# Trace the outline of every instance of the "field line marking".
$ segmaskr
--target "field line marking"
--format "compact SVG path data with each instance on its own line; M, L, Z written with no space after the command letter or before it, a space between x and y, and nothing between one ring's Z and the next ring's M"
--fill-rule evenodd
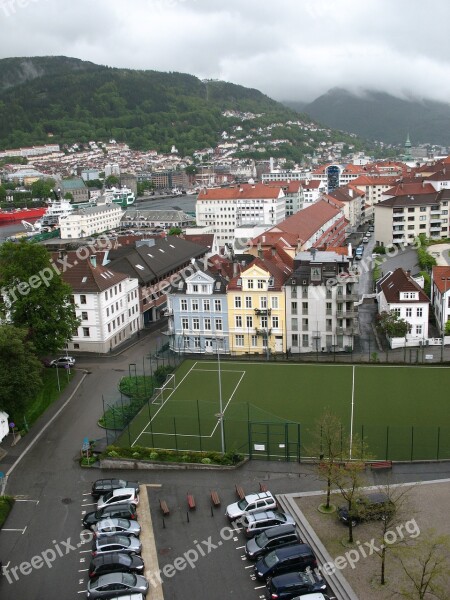
M226 411L241 382L246 373L244 370L242 373L241 371L241 376L232 393L230 397L223 410L223 412L222 419ZM212 438L216 430L219 425L219 421L218 421L213 429L212 434L208 437Z
M352 457L352 450L353 432L353 428L354 408L354 404L355 382L355 365L353 365L352 374L352 388L351 407L351 411L350 432L350 439L349 458L351 461Z
M197 364L197 360L192 367L175 387L172 392L171 392L167 398L145 426L141 432L136 438L132 444L131 445L132 448L134 446L150 424L160 411L165 405L172 395L191 372L195 367Z

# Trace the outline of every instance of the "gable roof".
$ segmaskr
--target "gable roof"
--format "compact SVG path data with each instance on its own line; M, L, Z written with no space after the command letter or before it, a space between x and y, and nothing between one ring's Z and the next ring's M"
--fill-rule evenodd
M274 291L279 291L292 271L288 266L280 264L276 264L269 259L256 257L249 265L241 268L240 273L232 278L229 283L228 288L230 290L236 290L241 289L242 285L238 285L238 280L241 279L243 274L254 266L258 267L269 273L272 278L273 276L273 287L270 288Z
M408 304L420 302L421 303L429 303L430 301L422 289L414 279L401 268L397 268L395 271L388 274L377 283L377 290L383 292L387 302L390 304L395 303ZM408 299L400 299L400 293L409 291L419 292L418 300Z
M450 292L450 266L433 266L432 271L432 275L433 281L438 290L442 294Z
M247 199L276 199L285 196L280 186L275 187L262 184L243 184L235 187L204 189L198 194L198 200L235 200L244 198Z
M85 260L80 260L76 252L68 252L64 259L60 258L58 252L52 255L54 263L59 269L64 281L71 286L72 290L77 293L96 293L104 291L121 282L127 279L128 275L116 271L109 267L100 266L97 256L97 266L93 265L89 257Z

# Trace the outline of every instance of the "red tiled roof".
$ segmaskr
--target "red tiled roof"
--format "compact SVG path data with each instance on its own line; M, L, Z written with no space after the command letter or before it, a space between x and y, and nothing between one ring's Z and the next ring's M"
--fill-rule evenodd
M270 260L257 257L247 266L241 268L241 273L231 279L229 284L228 289L232 290L241 289L237 284L238 279L240 279L243 273L244 273L255 265L270 273L274 280L273 291L279 291L292 271L293 270L285 265L280 264L276 264Z
M396 196L414 195L431 194L436 193L435 188L431 184L423 182L418 182L416 183L400 183L394 187L389 189L384 192L385 195Z
M278 187L283 189L287 193L297 193L302 186L303 182L299 180L290 180L288 181L267 181L265 184L271 187Z
M342 256L348 256L348 247L340 246L336 247L329 247L325 250L328 252L334 252Z
M367 186L374 185L394 185L398 180L398 176L388 176L384 177L365 175L361 175L355 179L351 182L353 186L363 185Z
M407 304L420 302L425 303L429 303L429 299L426 295L423 290L414 279L407 274L402 268L397 268L394 272L387 276L381 281L380 286L388 303L403 303ZM419 291L419 300L400 300L400 292Z
M441 294L443 294L450 291L450 266L433 266L432 271L433 282ZM446 281L444 280L449 279Z
M60 271L63 279L66 283L70 285L74 292L81 293L85 292L87 293L91 292L95 293L104 291L129 278L126 274L116 272L110 268L101 266L97 259L97 266L94 267L89 258L82 260L79 259L76 252L68 252L64 258L60 258L59 253L54 253L52 256L54 262Z
M276 199L283 195L281 187L274 187L261 184L256 184L252 185L248 184L243 184L237 187L219 188L205 189L200 192L198 196L198 200L235 200L240 198L253 199L257 199L261 198L266 199Z

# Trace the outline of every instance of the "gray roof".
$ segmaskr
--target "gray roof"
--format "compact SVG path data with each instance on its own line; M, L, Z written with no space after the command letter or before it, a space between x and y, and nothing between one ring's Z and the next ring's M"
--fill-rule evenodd
M64 179L59 182L56 187L58 187L58 186L65 191L73 189L85 189L86 187L84 182L82 178L74 178L70 179Z
M108 256L110 260L107 266L115 271L124 272L131 277L138 278L140 283L148 284L165 277L189 263L191 259L203 257L210 249L174 236L151 240L152 245L143 244L138 247L123 247L116 250L111 250Z
M170 209L164 210L131 208L126 210L121 220L137 220L160 221L170 222L171 221L196 221L193 217L180 210Z
M106 212L112 208L120 208L119 204L114 204L101 205L84 208L80 207L75 211L74 211L68 216L75 215L92 214Z
M218 273L214 273L204 268L204 262L196 261L192 268L196 270L196 272L203 272L214 280L213 290L213 294L217 295L222 294L220 295L226 294L227 289L228 281ZM187 283L185 279L184 279L174 285L170 289L170 293L173 294L183 295L187 293Z

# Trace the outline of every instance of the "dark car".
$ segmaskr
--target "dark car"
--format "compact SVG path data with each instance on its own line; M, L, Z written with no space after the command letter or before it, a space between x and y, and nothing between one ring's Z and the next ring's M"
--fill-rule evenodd
M301 594L308 594L326 591L327 585L324 579L314 571L309 570L305 571L299 571L291 572L271 578L267 584L266 597L270 600L293 600Z
M134 593L134 592L141 593L145 596L148 590L148 582L143 576L130 573L112 573L93 578L88 582L87 594L87 598L95 599L100 598L110 599L115 596L118 597Z
M83 519L83 526L89 529L99 521L109 518L120 518L132 520L137 520L136 507L134 504L119 504L117 505L109 506L99 510L87 513Z
M248 540L246 544L245 554L249 560L257 560L269 552L281 547L302 543L294 525L280 525L268 529L257 536Z
M140 556L132 554L128 554L121 552L113 552L113 553L98 555L91 560L89 568L89 576L94 577L115 572L128 572L140 574L143 574L144 570L144 561Z
M273 551L264 556L263 558L259 559L255 566L255 573L258 579L266 579L283 573L295 571L304 571L308 568L313 569L317 567L317 560L310 546L306 544L298 544L292 546L281 548Z
M134 488L137 494L139 491L139 486L138 482L130 482L125 480L119 479L99 479L92 484L92 488L91 493L94 499L98 500L100 496L102 496L111 491L122 488Z
M354 503L352 509L351 520L349 514L348 507L344 506L338 508L338 517L345 525L349 525L350 520L353 526L365 521L377 520L384 519L390 515L395 509L394 505L386 494L377 492L368 494L357 499Z

